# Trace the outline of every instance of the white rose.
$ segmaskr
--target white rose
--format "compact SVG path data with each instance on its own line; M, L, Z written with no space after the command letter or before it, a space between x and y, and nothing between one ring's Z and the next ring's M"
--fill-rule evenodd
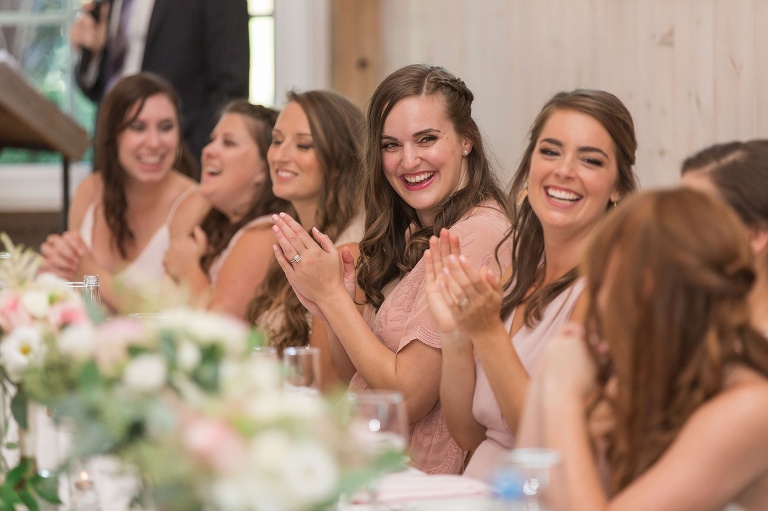
M29 366L32 361L41 356L43 345L41 335L37 328L30 326L24 326L14 329L0 344L0 359L10 379L14 382L20 381L24 370Z
M95 332L93 326L89 324L82 324L80 325L74 325L64 329L58 339L57 344L61 353L79 360L83 360L94 356L95 340Z
M165 359L162 355L146 353L139 355L130 361L126 367L123 377L123 382L127 388L137 392L149 393L157 390L165 383L167 375L167 365Z
M185 340L179 343L177 354L177 361L180 368L187 372L191 372L199 363L201 359L201 354L199 348L189 340Z
M260 470L267 470L278 465L291 449L291 438L285 433L279 430L267 430L257 435L250 443L248 451L248 455L250 464L255 467L260 467Z
M49 296L47 292L37 289L33 289L24 292L21 296L21 302L24 308L28 311L30 315L36 318L43 318L47 316L49 312L50 306Z
M315 503L331 497L339 481L339 468L333 455L320 443L308 439L293 443L289 451L284 455L279 466L283 483L287 492L299 500L308 503Z

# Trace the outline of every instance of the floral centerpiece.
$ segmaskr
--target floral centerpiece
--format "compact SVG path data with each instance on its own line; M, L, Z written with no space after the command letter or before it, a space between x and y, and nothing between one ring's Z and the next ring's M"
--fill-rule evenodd
M33 368L42 368L58 358L59 349L58 341L67 331L89 323L88 307L81 295L70 288L66 282L50 274L38 274L39 256L32 250L13 244L6 234L0 232L0 239L8 254L0 261L0 409L3 445L14 455L16 461L10 461L11 456L0 456L0 474L5 475L0 491L0 510L13 509L16 504L24 503L31 510L37 509L36 497L58 503L56 492L57 480L38 474L35 466L34 441L29 432L34 404L30 404L26 387L23 383L24 375ZM18 442L9 442L7 436L10 427L9 406L18 427ZM52 394L65 386L51 387ZM70 379L70 387L74 382Z
M253 347L264 343L260 333L231 317L180 307L152 314L105 318L96 312L90 321L84 301L51 276L30 276L36 272L33 254L12 250L13 270L1 275L7 286L0 296L1 319L0 366L8 382L17 382L25 399L48 406L56 422L66 422L73 432L70 461L102 454L114 456L139 483L137 501L159 509L239 511L302 511L324 508L342 493L354 490L382 472L403 465L402 453L393 451L370 457L349 432L339 401L284 390L278 359L251 355ZM46 496L46 489L13 497L35 510L36 506L28 503L34 494ZM10 470L5 482L18 486ZM6 496L0 492L1 511Z

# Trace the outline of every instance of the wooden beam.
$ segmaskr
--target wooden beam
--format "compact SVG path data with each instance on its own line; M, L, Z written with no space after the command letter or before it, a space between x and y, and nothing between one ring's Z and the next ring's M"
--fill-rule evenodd
M332 85L333 89L349 98L362 109L381 79L381 29L380 0L332 0Z

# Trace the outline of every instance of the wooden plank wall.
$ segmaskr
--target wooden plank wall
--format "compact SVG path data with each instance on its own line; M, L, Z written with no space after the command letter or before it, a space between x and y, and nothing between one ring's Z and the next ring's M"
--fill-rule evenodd
M443 65L465 80L476 96L474 113L489 140L507 180L514 173L531 122L547 98L559 90L587 87L609 90L625 102L634 117L639 144L637 168L643 187L675 185L681 160L691 152L718 141L768 136L768 0L380 0L381 77L404 64L422 62Z

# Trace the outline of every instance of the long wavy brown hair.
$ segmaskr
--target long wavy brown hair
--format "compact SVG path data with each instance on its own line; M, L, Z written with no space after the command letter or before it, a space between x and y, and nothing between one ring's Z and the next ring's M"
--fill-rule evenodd
M225 249L236 232L249 222L259 217L284 211L290 211L290 202L277 197L273 194L271 176L266 168L266 178L259 187L247 212L237 221L233 223L221 212L212 208L200 224L206 233L208 240L208 248L201 260L202 269L207 272L213 262ZM267 152L272 140L272 131L279 112L274 109L252 104L247 99L240 99L230 102L223 110L221 116L228 114L237 114L241 116L248 128L249 134L256 144L262 161L267 162Z
M617 189L622 197L638 188L637 178L633 170L637 145L632 117L622 102L612 94L601 90L579 89L554 95L544 106L536 118L530 130L529 142L511 184L509 196L513 209L514 219L513 227L504 242L511 236L513 257L511 278L505 286L508 290L504 298L501 309L501 318L507 318L518 305L526 302L525 323L528 327L540 320L543 309L558 295L573 284L578 274L576 267L555 281L542 286L545 274L544 248L544 236L542 226L526 197L528 177L533 153L545 125L554 112L566 110L575 111L591 116L603 126L612 138L616 155L618 175ZM609 201L606 205L606 213L614 206Z
M586 318L587 335L592 339L603 339L609 347L608 359L598 359L603 384L615 376L618 390L609 397L615 413L616 427L611 435L608 455L611 471L613 492L620 491L658 460L696 409L721 391L725 368L731 363L742 363L768 376L768 341L750 326L747 298L755 277L751 251L744 226L729 207L717 199L693 190L678 189L642 193L630 198L598 230L586 252L583 267L591 303Z
M94 168L101 174L104 188L102 204L107 225L112 235L112 243L123 258L127 258L127 247L135 242L134 234L128 225L125 217L128 205L125 191L126 173L118 159L118 137L140 114L147 99L156 95L164 95L170 100L175 109L177 130L179 135L176 169L186 175L192 176L198 166L181 136L181 118L179 97L171 85L164 79L151 73L143 72L120 79L101 101L95 134L94 153Z
M288 101L299 105L308 118L314 148L324 176L324 181L315 221L316 227L334 241L347 228L361 208L358 190L361 161L360 134L363 118L361 110L345 97L332 91L314 90L301 93L293 91L288 93ZM296 296L280 266L273 260L259 291L249 305L246 320L255 323L278 306L282 306L282 329L270 332L270 344L282 351L285 347L309 344L310 325L307 321L307 312ZM295 211L288 210L298 220Z
M364 157L365 179L365 233L360 245L361 255L358 266L358 282L368 302L378 309L384 299L381 289L388 283L410 271L420 260L431 236L444 228L449 228L479 204L493 201L500 211L510 215L506 198L491 167L480 130L472 115L471 109L474 96L464 82L442 67L418 64L406 66L392 73L377 87L367 106ZM458 135L471 141L472 151L466 156L468 165L468 181L465 187L444 199L438 207L433 225L422 225L415 209L410 206L396 193L387 180L383 171L381 140L385 120L396 103L406 97L439 95L443 100L446 115Z

